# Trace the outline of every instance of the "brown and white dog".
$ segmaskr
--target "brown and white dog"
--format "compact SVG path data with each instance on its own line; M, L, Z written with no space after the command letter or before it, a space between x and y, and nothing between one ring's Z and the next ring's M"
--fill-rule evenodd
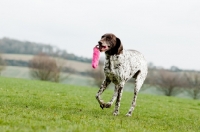
M127 114L125 115L130 116L131 116L134 109L136 105L136 101L138 93L143 84L148 72L147 63L143 55L139 52L135 50L127 50L123 49L123 46L119 38L117 38L114 34L108 33L110 34L105 34L103 35L98 43L99 48L100 52L105 52L106 58L104 68L105 78L101 85L99 90L96 95L96 98L99 103L101 108L110 108L114 101L116 100L115 107L113 114L114 116L118 115L119 113L120 102L124 86L127 81L132 78L135 78L135 84L133 102L132 100L131 106ZM103 101L100 97L100 96L111 82L115 84L115 88L114 93L111 100L109 102L105 103Z

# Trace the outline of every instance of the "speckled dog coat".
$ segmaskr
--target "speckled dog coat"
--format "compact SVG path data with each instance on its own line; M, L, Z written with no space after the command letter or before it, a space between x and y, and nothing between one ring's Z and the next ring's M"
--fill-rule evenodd
M100 52L105 51L106 57L104 68L105 78L97 94L96 95L96 99L97 99L99 103L101 108L110 108L113 103L116 99L115 108L113 114L114 115L118 115L119 113L120 102L124 86L127 81L132 78L135 78L135 84L133 102L132 100L131 106L127 114L125 115L130 116L131 116L134 109L136 105L136 101L138 93L143 84L144 81L147 75L148 68L147 67L147 63L143 55L139 52L135 50L124 50L120 40L119 38L112 34L104 34L99 42L99 47ZM101 100L100 96L106 88L111 82L115 84L115 88L114 93L112 98L109 102L105 103Z

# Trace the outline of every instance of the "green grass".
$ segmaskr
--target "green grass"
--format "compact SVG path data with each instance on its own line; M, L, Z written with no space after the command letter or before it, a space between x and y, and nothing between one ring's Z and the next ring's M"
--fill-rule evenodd
M98 89L94 88L75 86L38 81L25 80L21 79L7 78L0 77L0 131L3 132L22 132L26 131L29 132L35 131L62 132L104 132L102 131L111 132L132 132L130 131L139 132L150 132L177 131L186 132L191 131L195 132L200 131L200 101L196 101L188 99L184 99L172 97L157 96L140 94L137 101L137 106L132 116L133 117L126 117L125 115L129 108L133 93L129 92L124 92L123 95L120 110L120 115L115 117L112 114L113 108L101 110L95 98L95 95ZM102 97L107 101L109 100L113 92L111 90L107 90Z

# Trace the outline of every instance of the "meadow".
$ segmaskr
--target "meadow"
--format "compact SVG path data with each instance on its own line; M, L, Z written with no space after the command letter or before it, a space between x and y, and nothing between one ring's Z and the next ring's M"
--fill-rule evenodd
M96 100L95 95L98 90L97 88L62 84L41 81L37 81L22 79L0 77L0 131L3 132L45 132L110 132L152 132L170 131L176 132L195 132L200 131L200 100L183 99L174 97L167 97L163 96L139 94L136 108L131 117L126 117L125 115L129 108L131 100L132 100L133 92L129 92L125 91L123 94L120 110L120 115L115 117L112 114L114 108L113 106L109 109L102 110ZM114 91L107 89L102 97L105 101L109 100L113 92Z

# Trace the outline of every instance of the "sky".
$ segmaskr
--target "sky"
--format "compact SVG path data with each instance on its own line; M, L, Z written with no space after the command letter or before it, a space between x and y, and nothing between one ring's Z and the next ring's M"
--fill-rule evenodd
M176 66L182 69L189 69L200 70L200 7L200 0L124 0L126 1L118 0L0 0L0 38L6 37L23 41L35 42L53 45L70 53L85 57L92 57L92 50L104 33L113 33L120 39L123 45L124 49L134 49L143 53L147 61L152 63L157 66L161 66L165 68L169 68L172 66ZM103 52L100 57L104 57Z

